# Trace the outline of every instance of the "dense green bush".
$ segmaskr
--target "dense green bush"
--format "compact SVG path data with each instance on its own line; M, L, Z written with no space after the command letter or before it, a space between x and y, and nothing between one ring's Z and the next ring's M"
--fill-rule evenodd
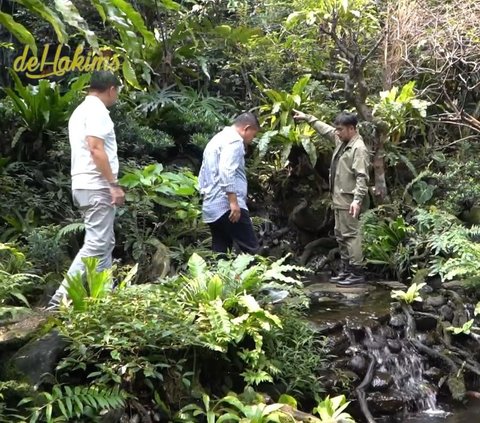
M139 391L148 388L147 396L171 404L172 395L185 395L184 402L193 390L211 389L221 393L224 382L221 374L204 376L212 360L222 367L243 376L243 382L237 381L232 388L279 379L290 389L310 395L319 371L327 364L319 353L321 349L311 329L297 318L286 323L286 333L282 335L282 321L271 309L263 292L273 289L283 289L291 293L293 303L298 304L297 291L301 284L295 275L303 269L285 263L283 259L273 263L247 255L240 255L234 261L222 260L210 268L199 255L193 255L189 261L188 272L160 283L129 286L123 284L110 295L84 299L84 308L63 308L59 317L59 329L70 341L67 355L57 368L57 377L62 381L70 374L84 374L97 385L106 387L118 384L130 395L137 396ZM291 362L292 354L299 360L301 372Z

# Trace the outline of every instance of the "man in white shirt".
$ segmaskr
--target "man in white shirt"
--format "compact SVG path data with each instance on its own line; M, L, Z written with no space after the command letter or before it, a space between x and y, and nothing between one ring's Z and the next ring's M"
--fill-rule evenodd
M83 257L96 257L100 260L98 268L99 271L110 268L112 263L112 252L115 244L114 231L115 205L123 205L125 196L124 192L117 183L119 164L117 154L117 146L113 123L109 115L108 107L112 106L117 100L121 82L113 73L106 71L96 71L92 75L88 94L85 99L75 110L71 116L68 125L71 150L71 169L73 201L84 215L85 231L84 244L76 256L67 273L73 275L79 272L84 272ZM49 303L49 309L57 308L62 299L67 296L66 287L67 283L64 279Z

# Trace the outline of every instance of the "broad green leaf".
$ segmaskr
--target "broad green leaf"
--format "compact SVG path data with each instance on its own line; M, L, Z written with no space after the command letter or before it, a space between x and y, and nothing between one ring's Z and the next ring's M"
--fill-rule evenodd
M239 304L240 304L247 308L248 312L251 313L257 312L257 311L261 310L261 309L259 305L253 296L249 295L241 295L239 299Z
M132 65L130 61L125 57L122 65L122 69L123 75L126 81L135 88L137 89L141 89L141 88Z
M69 38L65 28L64 24L57 14L48 7L43 0L17 0L15 1L21 4L30 11L35 14L39 16L51 24L54 29L60 44L67 44Z
M202 278L206 277L207 265L205 261L201 256L194 252L187 263L190 275L194 278Z
M182 9L182 6L178 3L172 0L160 0L160 2L165 8L169 10L178 11Z
M94 32L90 30L87 23L83 17L79 14L78 10L72 2L71 0L55 0L55 7L61 14L66 22L73 27L79 30L85 37L88 43L97 51L99 47L98 40Z
M21 43L30 47L34 55L37 55L37 47L33 35L21 24L15 21L11 15L4 13L0 11L0 26L3 26L7 31L11 32L14 37Z
M208 282L207 287L207 291L209 300L213 300L218 298L221 297L223 290L223 283L219 276L218 275L214 275Z
M153 33L148 30L142 17L138 11L127 1L123 0L110 0L110 2L120 10L129 19L132 24L132 29L139 31L142 35L147 45L151 45L155 44L155 37Z
M285 404L290 406L294 409L297 409L297 402L295 398L291 396L286 394L283 394L279 397L278 402L281 404Z
M264 158L268 150L268 147L273 137L278 134L278 131L274 130L276 131L268 131L263 134L260 139L258 143L258 147L259 157L260 160Z
M317 160L317 153L315 144L312 142L311 138L304 136L301 137L301 142L303 147L307 153L312 167L315 167Z

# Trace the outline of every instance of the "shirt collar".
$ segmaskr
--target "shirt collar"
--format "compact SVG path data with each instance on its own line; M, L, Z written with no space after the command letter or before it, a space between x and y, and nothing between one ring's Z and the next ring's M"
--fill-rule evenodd
M85 97L85 101L91 102L101 106L106 109L109 114L110 112L103 102L96 96L94 95L88 95Z
M357 132L355 136L354 135L348 143L347 143L346 147L351 147L360 137L359 133Z

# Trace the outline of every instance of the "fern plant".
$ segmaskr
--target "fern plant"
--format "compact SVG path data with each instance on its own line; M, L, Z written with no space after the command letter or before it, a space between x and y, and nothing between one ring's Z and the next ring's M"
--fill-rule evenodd
M195 315L195 322L201 329L202 341L206 347L218 351L225 352L230 344L237 345L248 336L253 342L253 348L245 348L237 353L247 366L242 375L247 383L254 384L272 380L272 375L278 373L278 369L268 360L264 350L264 333L268 333L274 328L281 328L280 319L260 306L254 296L267 287L284 287L290 290L292 286L301 286L301 282L287 273L306 271L303 267L285 264L286 257L271 263L243 254L230 261L222 259L214 270L209 270L206 262L198 254L193 254L188 263L188 274L182 277L181 288L179 296ZM252 264L257 259L258 263Z
M220 260L215 270L209 270L207 262L195 252L188 261L188 273L184 277L184 283L181 294L192 300L196 297L203 298L210 293L217 293L213 299L219 297L224 299L230 296L245 292L257 296L262 290L272 288L292 291L303 286L297 274L312 272L308 269L300 266L285 264L288 255L272 263L267 259L244 254L239 255L233 260Z
M29 307L29 303L25 295L26 292L30 291L37 286L42 285L44 281L42 277L26 271L31 269L31 265L26 259L25 255L13 245L0 243L0 305L8 301L17 300Z
M72 387L65 385L54 385L51 393L45 392L40 392L37 398L28 397L23 399L19 402L18 406L33 404L30 408L29 422L44 422L48 423L59 422L67 422L85 417L94 418L102 411L119 408L125 404L126 394L117 386L112 388L96 386L78 386ZM41 405L36 405L39 401Z

